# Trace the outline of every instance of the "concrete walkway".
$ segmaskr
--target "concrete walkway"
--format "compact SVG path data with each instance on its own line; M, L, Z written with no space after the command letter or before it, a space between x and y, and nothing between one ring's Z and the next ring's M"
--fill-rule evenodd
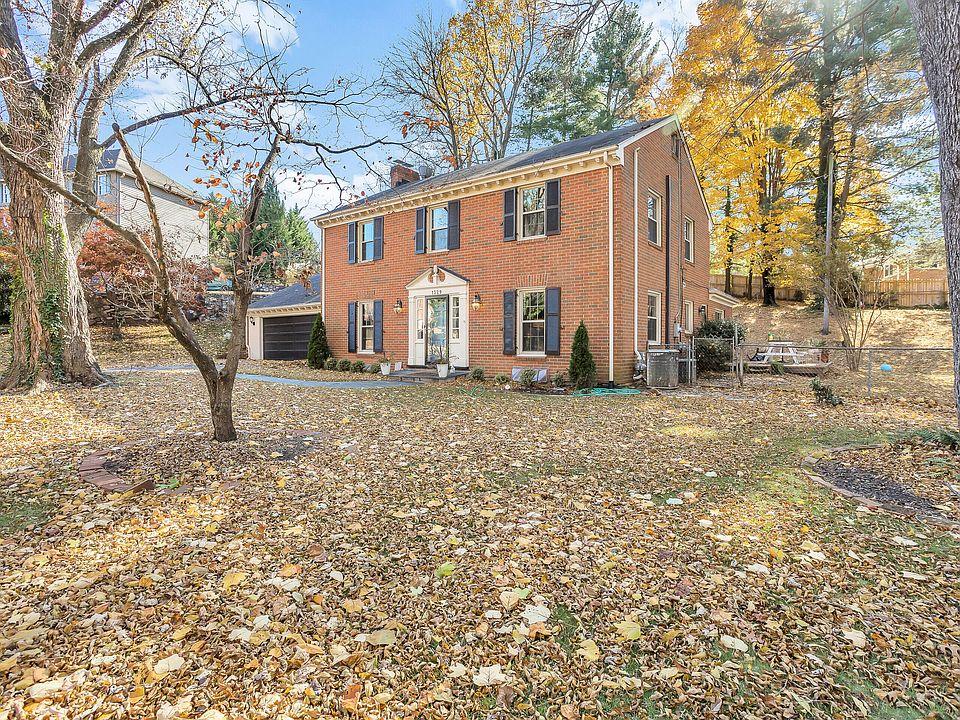
M302 387L318 387L348 389L378 389L404 387L414 387L415 383L385 380L355 381L322 381L297 379L258 374L238 373L237 379L265 382ZM143 372L199 372L194 365L163 365L132 367L108 368L103 371L108 374L113 374Z

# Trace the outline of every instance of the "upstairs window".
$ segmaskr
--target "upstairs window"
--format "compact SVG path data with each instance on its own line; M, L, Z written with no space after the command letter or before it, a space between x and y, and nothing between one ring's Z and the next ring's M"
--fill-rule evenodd
M363 261L373 260L375 247L374 239L375 233L375 227L374 220L371 220L358 225L359 235L358 241L360 245L360 260Z
M112 183L110 174L103 173L97 175L97 185L96 190L98 196L112 195Z
M527 238L544 236L546 231L545 220L545 184L524 188L520 191L521 197L521 238Z
M545 322L546 318L545 305L545 289L540 289L518 291L519 299L520 353L541 354L545 352Z
M430 234L429 237L429 251L434 252L448 250L448 229L449 219L447 205L430 208L429 213Z
M692 264L694 261L694 238L695 230L694 221L684 216L684 259Z
M650 243L660 247L662 241L661 226L662 199L659 195L652 191L648 191L647 204L648 239Z

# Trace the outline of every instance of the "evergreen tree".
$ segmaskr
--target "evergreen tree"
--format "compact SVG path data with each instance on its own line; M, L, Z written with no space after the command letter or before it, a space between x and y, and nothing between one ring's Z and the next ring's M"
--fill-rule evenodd
M589 347L588 332L582 320L575 333L573 340L568 370L571 383L578 389L590 387L594 385L596 377L596 364Z
M651 36L653 26L643 21L636 6L627 3L619 5L587 36L575 35L567 39L555 54L556 59L536 72L528 85L526 103L528 138L538 138L553 143L590 135L612 129L626 122L649 114L649 92L660 75L662 67L655 59L656 45Z
M311 368L322 369L327 359L331 357L331 353L327 339L324 321L321 314L318 313L312 328L310 337L308 342L307 357L308 364Z

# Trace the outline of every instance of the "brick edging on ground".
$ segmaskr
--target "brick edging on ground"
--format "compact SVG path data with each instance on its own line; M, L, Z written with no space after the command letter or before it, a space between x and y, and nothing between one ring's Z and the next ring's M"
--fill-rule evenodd
M93 485L104 492L113 493L139 492L154 489L154 479L147 479L137 483L126 483L119 477L105 468L106 461L112 450L102 450L86 456L81 462L78 471L80 479Z
M923 521L946 530L960 530L960 523L943 517L920 512L911 508L891 502L883 502L853 492L847 489L835 485L819 474L816 468L816 464L825 459L831 458L834 454L848 451L872 449L882 447L878 442L867 444L852 444L828 448L816 455L811 454L804 457L801 463L801 469L812 482L829 489L841 496L854 501L871 509L879 509L895 514Z

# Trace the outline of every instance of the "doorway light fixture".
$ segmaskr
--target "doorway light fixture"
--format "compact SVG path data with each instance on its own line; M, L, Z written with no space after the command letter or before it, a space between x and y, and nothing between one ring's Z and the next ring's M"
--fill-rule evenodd
M479 310L482 305L481 297L479 293L475 293L472 300L472 305L471 305L474 310Z
M398 298L393 308L394 312L398 314L402 312L403 306L402 299Z

